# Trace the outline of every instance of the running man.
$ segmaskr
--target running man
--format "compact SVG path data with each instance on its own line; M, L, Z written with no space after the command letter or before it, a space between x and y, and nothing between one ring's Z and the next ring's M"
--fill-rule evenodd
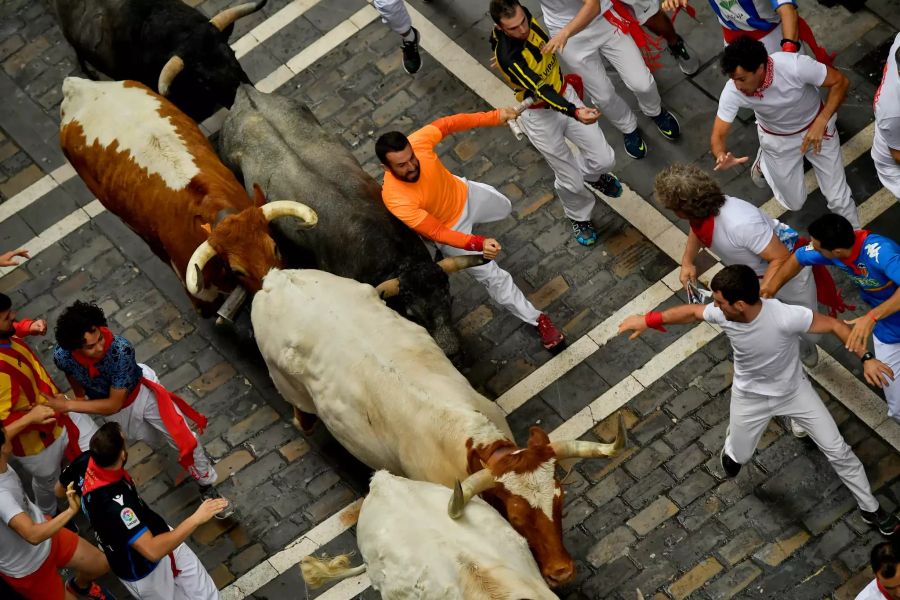
M855 600L900 600L900 547L897 542L892 540L879 543L873 547L870 556L870 565L875 578L856 596Z
M536 327L543 346L548 350L558 347L565 337L547 315L538 311L515 284L511 275L496 264L495 260L502 247L496 239L473 234L472 229L477 224L502 220L511 213L511 201L491 186L457 177L450 173L437 156L435 146L448 135L476 127L501 125L516 117L517 113L514 108L502 108L487 112L452 115L438 119L407 137L396 130L381 135L376 142L375 151L385 170L382 197L384 204L392 214L420 235L435 242L445 256L481 253L492 262L468 269L469 273L485 286L490 297L524 322Z
M684 39L676 32L672 19L661 9L660 4L657 0L621 0L631 14L624 17L629 21L629 31L639 47L646 56L648 46L652 43L643 32L635 30L630 22L635 21L660 38L666 41L669 53L676 61L681 71L686 75L690 76L696 74L700 66L700 62L693 50L688 47ZM614 1L614 9L621 15L619 8ZM568 36L561 41L565 41Z
M54 349L54 363L65 374L75 395L74 399L59 395L49 403L59 412L103 415L105 420L119 423L128 436L136 440L143 440L155 448L159 448L162 438L179 454L179 462L197 483L204 499L221 497L214 486L217 474L196 435L188 426L185 415L197 424L201 431L207 420L179 397L161 386L154 371L146 365L137 363L133 345L126 339L109 331L103 310L93 304L77 301L64 311L57 321L55 333L57 345ZM230 516L234 510L230 508L220 518Z
M680 125L672 114L663 108L655 80L634 40L628 33L627 12L625 16L613 10L612 0L540 0L544 19L552 38L546 52L556 52L569 71L577 74L583 79L585 91L610 122L623 134L625 151L631 158L640 159L646 156L647 147L639 131L635 114L617 93L605 70L604 58L614 67L626 86L636 96L641 112L652 119L661 134L670 141L680 138ZM492 17L495 5L509 15L519 4L518 0L492 0Z
M726 140L732 124L740 108L748 108L754 111L757 123L760 151L751 169L751 176L758 183L760 173L771 188L777 201L788 210L800 210L807 199L803 162L804 157L812 164L819 186L831 211L842 215L858 228L859 224L858 212L847 183L840 149L841 145L835 122L837 109L843 103L849 84L848 78L835 69L802 55L779 52L769 55L762 43L747 37L740 37L725 48L721 61L721 69L730 79L722 91L710 141L712 153L716 160L715 170L724 170L746 162L748 157L735 158L727 149ZM829 89L826 102L822 103L819 93L820 86Z
M897 34L886 59L882 81L875 95L873 104L875 115L875 130L871 153L880 182L900 201L900 33Z
M219 600L219 594L216 586L196 555L184 542L199 526L207 522L227 507L228 501L222 498L206 498L196 511L173 529L141 499L130 476L124 467L127 461L126 441L119 424L113 421L103 425L91 439L89 452L83 454L65 470L61 481L72 487L79 483L82 491L82 506L114 573L137 600Z
M804 333L833 334L846 342L851 329L842 322L804 307L786 304L774 299L760 299L757 272L745 265L731 265L722 269L711 281L714 303L707 305L687 304L663 311L627 317L619 326L619 333L632 331L631 340L650 328L664 330L665 324L684 324L704 321L720 326L731 342L734 355L734 371L729 414L729 428L719 457L727 477L736 477L744 464L751 459L758 443L772 417L785 416L797 421L826 456L840 479L855 498L865 522L878 528L882 535L892 535L900 526L898 519L881 508L873 495L862 464L841 435L833 418L805 375L799 360L799 336ZM866 380L880 387L886 378L894 376L880 360L863 358Z
M401 37L402 65L405 71L411 75L416 73L420 70L422 62L419 50L419 32L413 27L409 13L403 0L372 0L373 5L381 17L383 23L387 24L389 28Z
M769 295L777 292L807 265L825 265L837 267L846 273L858 287L863 300L872 307L868 313L848 323L854 327L845 346L852 352L864 353L863 360L873 355L867 351L870 334L874 339L874 356L900 375L900 271L900 244L889 238L864 230L854 229L848 221L839 215L827 214L809 224L809 233L812 240L809 245L798 250L777 272L765 293ZM894 381L884 387L889 418L900 421L900 383Z
M18 420L4 427L0 426L0 531L0 578L17 593L29 600L73 600L80 598L95 600L114 600L113 596L94 581L109 571L107 559L98 549L65 527L81 508L75 490L70 487L66 492L67 508L51 519L28 497L16 472L8 466L13 453L13 441L29 427L54 424L54 411L46 405L36 405ZM58 571L64 567L75 573L64 583Z
M615 164L615 155L596 123L601 113L595 109L585 107L581 99L581 79L576 75L562 76L556 54L540 52L550 38L530 13L515 0L492 0L490 7L491 15L496 24L491 40L496 63L514 90L520 102L527 99L535 103L520 116L519 122L533 144L543 156L555 174L554 186L566 215L570 219L576 241L587 247L597 242L597 233L591 218L597 193L615 198L622 195L622 187L617 178L609 172ZM567 139L579 149L581 156L577 158L567 144Z

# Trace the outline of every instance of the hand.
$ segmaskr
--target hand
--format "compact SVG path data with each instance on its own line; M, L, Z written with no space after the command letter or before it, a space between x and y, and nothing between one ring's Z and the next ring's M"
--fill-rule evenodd
M864 315L852 320L845 320L846 325L851 325L852 329L845 343L845 347L851 352L856 353L865 351L868 345L868 341L876 323L869 315Z
M40 319L32 322L29 331L32 335L45 335L47 330L47 325L46 320Z
M55 421L55 416L57 412L51 406L44 404L39 404L35 406L27 413L26 418L30 424L39 425L43 425Z
M562 30L551 38L541 49L541 53L544 55L563 50L570 35L564 30Z
M503 124L515 119L519 116L519 112L515 107L511 107L498 108L500 122Z
M629 336L629 340L634 340L648 329L644 315L633 315L628 317L620 323L617 334L621 334L630 331L635 332Z
M801 144L801 154L804 154L808 148L812 147L813 153L818 154L821 149L822 140L826 130L827 122L818 117L808 129Z
M601 114L599 110L593 108L583 107L576 108L575 117L581 123L590 125L597 122Z
M14 260L14 257L30 258L28 250L20 248L14 251L10 251L2 254L0 254L0 267L4 267L15 266L19 264L19 261Z
M863 363L864 376L867 382L872 385L880 388L890 384L894 379L894 374L890 367L877 359L869 359Z
M760 290L759 294L761 298L773 298L775 293L772 288L769 284L761 284Z
M63 394L58 394L54 396L46 396L48 406L57 413L62 414L69 412L68 404L69 400L68 396Z
M689 281L695 281L697 278L697 270L695 264L682 264L680 270L679 279L682 287L686 286Z
M726 152L721 154L716 158L716 162L714 167L714 171L725 170L744 163L748 161L749 157L745 156L737 159L731 152Z
M688 4L688 0L662 0L661 6L664 10L669 11L673 11L679 8L685 8Z
M495 260L499 253L502 248L498 241L492 238L489 238L484 241L483 246L483 253L484 257L491 260Z
M204 500L192 516L196 520L198 525L200 525L207 522L227 507L229 503L227 499L220 498Z
M75 514L79 513L80 507L80 499L78 495L74 489L74 483L70 482L67 486L66 491L66 499L68 503L68 508Z

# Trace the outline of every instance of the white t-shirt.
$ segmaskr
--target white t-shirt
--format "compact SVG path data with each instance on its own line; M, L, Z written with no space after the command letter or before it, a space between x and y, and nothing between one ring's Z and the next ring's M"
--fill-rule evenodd
M753 322L741 323L727 320L722 311L712 304L706 305L703 315L705 321L719 325L729 338L734 351L734 372L733 387L742 391L771 396L783 396L795 391L803 376L799 356L799 334L808 331L813 319L813 312L806 307L784 304L776 299L762 299L763 307Z
M541 7L544 21L548 28L553 31L558 31L567 25L577 14L583 5L582 0L540 0ZM612 7L612 0L600 0L600 13L597 18L600 19L605 17L601 16Z
M760 276L764 274L769 264L758 255L768 246L773 235L774 229L778 222L753 205L741 199L725 196L726 200L715 219L711 249L722 261L724 265L741 264L749 266Z
M877 580L873 579L856 597L855 600L885 600L885 597L877 587Z
M814 120L819 111L821 104L819 90L827 74L826 66L807 56L794 53L778 52L771 54L772 82L762 93L762 97L749 96L737 89L733 81L729 79L721 93L717 115L721 119L729 123L733 122L740 108L749 108L753 110L759 124L767 130L782 134L792 134L804 129Z
M875 113L876 125L872 148L872 157L874 161L889 167L900 168L889 152L891 147L900 150L900 76L895 56L900 46L900 34L898 34L887 56L883 78L875 97Z
M7 471L0 474L0 533L0 572L11 577L22 578L34 572L47 560L51 547L51 540L46 540L35 546L26 541L8 526L9 521L17 515L24 512L36 523L42 522L44 518L39 509L26 495L18 475L11 467L7 467Z

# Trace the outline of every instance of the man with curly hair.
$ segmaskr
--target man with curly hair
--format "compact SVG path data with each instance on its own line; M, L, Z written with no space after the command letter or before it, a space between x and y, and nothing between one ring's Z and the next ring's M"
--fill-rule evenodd
M146 365L137 363L133 345L125 338L110 331L103 311L95 304L77 301L64 311L57 321L55 332L57 345L54 349L54 363L65 374L75 394L74 400L60 394L50 401L51 407L62 413L74 412L100 415L119 424L129 439L142 440L155 447L159 446L160 436L179 453L179 462L198 484L203 500L222 498L214 486L217 474L196 435L188 426L185 415L196 423L201 433L207 420L182 399L161 386L155 372ZM234 513L230 503L227 509L217 514L217 518L224 518Z

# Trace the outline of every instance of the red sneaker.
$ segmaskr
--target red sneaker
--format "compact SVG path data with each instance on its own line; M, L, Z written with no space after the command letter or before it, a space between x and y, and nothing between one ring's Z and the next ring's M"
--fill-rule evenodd
M537 329L540 336L542 344L544 348L550 350L558 346L564 341L565 337L563 333L555 326L547 315L542 313L539 317L537 323Z
M91 600L116 600L110 591L96 583L92 581L90 588L86 590L79 589L75 583L74 577L70 577L66 584L66 589L77 598Z

